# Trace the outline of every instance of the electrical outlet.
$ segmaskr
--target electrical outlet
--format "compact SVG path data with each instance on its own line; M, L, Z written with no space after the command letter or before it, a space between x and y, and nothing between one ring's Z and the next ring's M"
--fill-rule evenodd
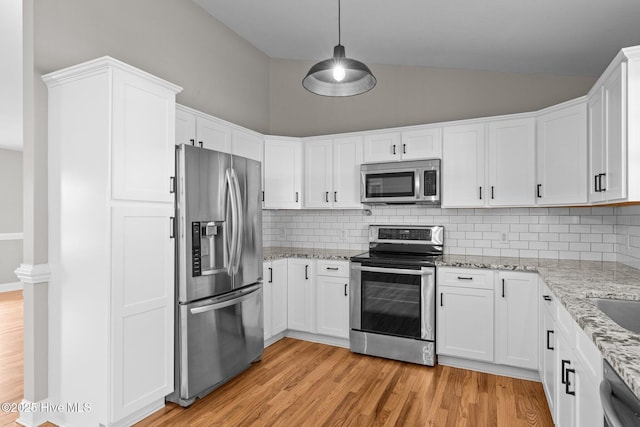
M279 227L279 236L280 240L286 240L286 228L284 226L280 226L282 227Z
M504 243L508 243L508 233L506 232L502 232L501 235L501 242Z
M343 229L339 231L339 233L340 241L344 241L343 242L347 240L347 230Z

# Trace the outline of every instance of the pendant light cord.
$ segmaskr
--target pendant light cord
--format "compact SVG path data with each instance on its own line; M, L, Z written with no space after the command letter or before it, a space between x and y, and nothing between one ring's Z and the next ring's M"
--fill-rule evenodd
M338 0L338 13L339 29L338 27L339 40L338 45L342 44L341 43L341 0Z

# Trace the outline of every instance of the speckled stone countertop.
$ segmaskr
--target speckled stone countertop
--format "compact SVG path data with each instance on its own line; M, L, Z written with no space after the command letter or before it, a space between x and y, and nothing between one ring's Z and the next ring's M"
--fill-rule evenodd
M330 260L343 260L348 261L351 257L365 252L361 250L320 249L288 247L265 247L263 250L263 256L265 261L287 258L306 258Z
M618 325L586 299L590 297L610 298L629 300L640 300L640 270L619 263L608 262L487 257L445 255L438 265L443 266L538 272L551 291L578 324L592 340L605 358L640 400L640 335L629 331Z

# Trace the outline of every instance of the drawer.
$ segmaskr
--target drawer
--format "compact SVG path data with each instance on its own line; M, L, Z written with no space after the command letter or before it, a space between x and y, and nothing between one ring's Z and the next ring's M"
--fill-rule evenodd
M437 271L437 279L440 286L450 286L470 288L489 289L494 290L494 274L493 270L483 269L457 268L445 267L440 267Z
M318 259L317 266L317 275L328 276L336 277L349 278L349 261L320 260Z
M556 319L556 313L557 315L556 307L557 301L555 296L550 290L546 284L543 284L540 289L540 306L545 308L549 313L554 320Z

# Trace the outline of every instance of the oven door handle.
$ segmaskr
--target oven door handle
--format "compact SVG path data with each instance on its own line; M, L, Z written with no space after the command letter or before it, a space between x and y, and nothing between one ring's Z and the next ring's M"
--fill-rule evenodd
M409 269L394 268L376 267L363 266L359 269L365 272L384 273L399 274L416 275L421 276L426 275L430 275L434 274L432 267L428 268L423 268L419 270Z

